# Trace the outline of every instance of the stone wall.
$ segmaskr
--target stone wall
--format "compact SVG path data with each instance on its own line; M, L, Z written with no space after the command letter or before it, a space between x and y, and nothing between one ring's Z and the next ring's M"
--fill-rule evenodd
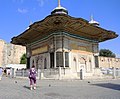
M120 68L120 58L115 58L107 57L103 57L99 56L98 60L99 58L99 67L104 68L110 68L115 67L116 68Z
M20 59L23 54L26 53L26 47L18 45L16 45L9 43L4 42L6 41L0 40L0 67L3 67L4 69L5 65L10 64L19 64L20 63Z
M5 41L1 40L0 41L0 68L2 66L3 62L3 51L5 43Z

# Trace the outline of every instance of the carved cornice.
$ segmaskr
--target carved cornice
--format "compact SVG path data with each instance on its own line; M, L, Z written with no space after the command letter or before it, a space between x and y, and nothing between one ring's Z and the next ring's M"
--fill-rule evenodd
M99 27L91 25L88 21L81 18L75 18L68 15L61 14L58 14L54 15L50 15L48 16L44 19L40 21L33 23L35 24L30 25L30 28L21 34L16 37L12 39L12 43L18 43L18 42L22 44L23 46L24 44L23 42L27 43L31 43L36 41L47 36L48 35L49 35L54 32L63 31L61 32L66 32L81 36L82 37L95 40L99 42L100 42L110 39L116 38L118 35L114 33L116 32L109 31Z

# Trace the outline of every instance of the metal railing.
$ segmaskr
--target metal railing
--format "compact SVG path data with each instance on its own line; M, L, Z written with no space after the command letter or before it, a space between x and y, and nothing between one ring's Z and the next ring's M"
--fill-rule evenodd
M114 78L120 78L120 68L101 68L101 72L103 75L104 76L110 76Z
M48 78L52 77L56 75L59 75L59 69L57 68L55 69L43 69L39 70L38 68L37 73L37 78L40 79L43 77ZM29 77L29 69L25 69L19 70L11 69L9 77L13 78L14 77Z

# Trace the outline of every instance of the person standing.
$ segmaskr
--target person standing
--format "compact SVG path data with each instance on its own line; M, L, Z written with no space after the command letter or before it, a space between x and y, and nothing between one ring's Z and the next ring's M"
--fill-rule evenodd
M2 68L0 66L0 81L2 78Z
M30 84L30 90L34 89L35 91L36 87L36 75L37 73L34 65L33 65L29 72L29 76Z

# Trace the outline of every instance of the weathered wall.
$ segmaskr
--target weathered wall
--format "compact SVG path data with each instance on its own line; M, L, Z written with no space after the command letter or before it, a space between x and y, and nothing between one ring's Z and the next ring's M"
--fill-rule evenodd
M23 54L26 53L26 47L12 44L8 43L4 43L6 42L2 40L0 40L0 65L1 67L5 67L5 65L10 64L19 64L20 63L20 59Z
M99 60L99 67L104 68L110 68L115 67L116 68L120 68L120 58L116 58L106 57L100 57L98 58Z
M3 53L5 42L6 41L0 40L0 67L2 67L3 61Z

